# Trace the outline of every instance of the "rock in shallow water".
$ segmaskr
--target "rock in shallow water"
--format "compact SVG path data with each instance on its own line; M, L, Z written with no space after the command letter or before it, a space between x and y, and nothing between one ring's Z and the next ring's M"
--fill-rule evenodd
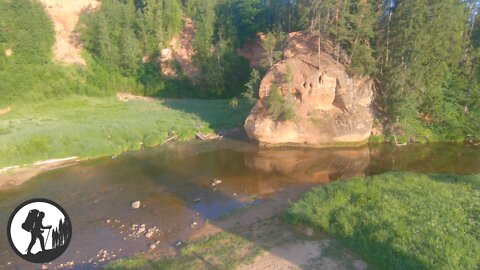
M131 205L132 208L134 209L138 209L139 208L141 204L140 201L134 201Z

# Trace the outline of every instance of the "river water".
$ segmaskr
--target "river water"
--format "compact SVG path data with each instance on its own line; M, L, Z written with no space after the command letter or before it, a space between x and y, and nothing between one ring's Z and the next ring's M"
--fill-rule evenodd
M263 205L273 205L256 218L268 217L267 212L281 213L290 200L296 200L311 187L332 181L365 176L394 170L430 173L444 173L467 174L480 173L480 146L470 146L443 144L413 145L398 147L387 145L352 148L318 149L306 148L282 148L264 149L245 142L225 139L221 141L177 143L111 157L88 161L46 172L19 186L0 191L0 269L39 269L38 265L26 263L16 256L9 246L6 236L6 228L9 215L18 204L32 198L45 198L53 200L63 206L72 220L73 236L69 249L48 269L53 269L68 263L76 269L90 269L98 267L113 259L132 256L140 251L159 255L173 253L177 244L188 240L205 223L213 223L222 228L228 218L246 209L261 209ZM148 238L138 230L142 224L154 234ZM131 203L137 200L141 201L140 209L132 209ZM215 178L221 180L221 184L211 185ZM158 243L154 251L149 248L152 243Z

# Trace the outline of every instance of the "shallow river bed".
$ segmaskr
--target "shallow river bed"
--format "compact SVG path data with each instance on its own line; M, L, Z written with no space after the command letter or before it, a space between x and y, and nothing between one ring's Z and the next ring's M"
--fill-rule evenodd
M289 201L297 199L312 186L357 176L371 175L393 170L412 171L427 173L448 173L465 174L480 173L480 147L443 144L419 145L396 147L387 145L356 148L317 149L305 148L284 148L264 149L242 141L224 140L222 141L178 143L141 151L124 154L114 158L104 158L80 163L46 172L19 186L0 191L0 269L39 269L38 265L26 263L16 256L9 246L5 233L9 215L18 204L30 198L48 198L63 206L72 220L73 236L69 248L49 269L68 266L77 269L90 269L98 267L113 259L132 256L139 252L148 252L155 255L174 254L177 247L189 239L207 223L226 230L243 220L228 221L232 217L248 209L256 212L255 219L269 218L273 214L282 212ZM132 209L131 203L138 200L142 203L139 209ZM244 219L251 219L252 215L244 215Z

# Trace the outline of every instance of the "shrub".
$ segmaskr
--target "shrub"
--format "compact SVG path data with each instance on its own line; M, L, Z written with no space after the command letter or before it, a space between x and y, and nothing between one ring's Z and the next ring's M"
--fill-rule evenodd
M272 118L276 121L290 121L295 118L295 114L293 102L293 99L290 94L284 97L280 94L280 91L277 85L273 85L271 90L269 94L266 99L266 103L268 112Z

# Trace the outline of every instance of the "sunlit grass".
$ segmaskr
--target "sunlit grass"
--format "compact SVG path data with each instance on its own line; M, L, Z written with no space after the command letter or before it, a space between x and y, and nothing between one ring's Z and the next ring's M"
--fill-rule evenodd
M480 204L480 176L428 175L409 173L387 173L363 179L354 179L350 181L339 182L313 189L301 200L291 205L286 214L286 218L291 222L311 225L341 240L368 261L377 265L384 269L442 269L455 270L480 269Z
M174 100L150 103L141 101L120 102L115 98L98 98L76 96L66 99L23 104L19 103L12 105L14 110L0 117L0 167L28 164L34 161L75 156L82 158L91 158L109 155L113 155L129 150L136 150L146 146L158 145L168 138L174 135L180 140L187 140L195 137L195 132L213 132L217 130L231 128L242 125L249 109L249 104L244 104L236 108L231 108L226 100Z
M223 232L210 237L205 240L191 243L182 249L179 256L160 259L151 259L139 257L138 258L122 259L109 264L105 269L129 270L132 269L167 269L171 270L180 269L234 269L238 265L252 262L254 258L261 254L262 250L247 240L235 234Z

